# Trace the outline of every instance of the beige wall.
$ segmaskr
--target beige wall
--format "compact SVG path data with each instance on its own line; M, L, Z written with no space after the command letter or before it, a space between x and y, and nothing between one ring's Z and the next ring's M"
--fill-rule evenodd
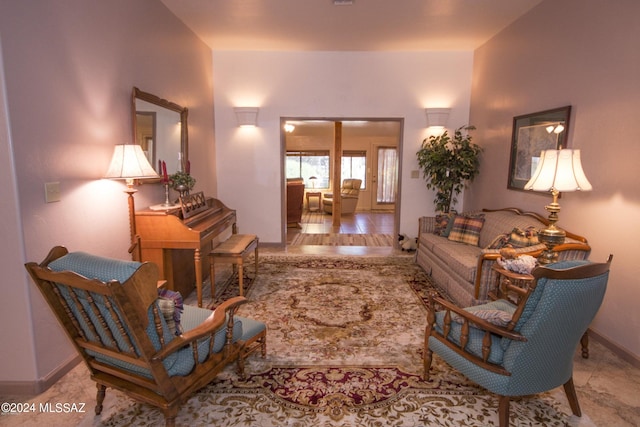
M560 226L587 237L593 248L591 260L604 261L610 252L615 256L605 301L591 328L640 360L640 312L637 307L640 300L640 264L637 259L640 248L640 197L637 174L640 163L640 144L637 127L640 104L640 50L637 45L640 35L637 19L640 14L640 2L629 0L606 2L598 0L547 0L510 26L475 52L470 117L477 130L477 140L484 148L481 172L465 199L465 209L514 206L548 215L543 206L551 200L549 196L509 190L506 186L513 116L569 105L573 107L569 133L569 147L581 149L584 169L594 189L587 193L567 193L561 198Z
M424 107L452 107L448 127L455 128L468 123L469 102L473 52L249 52L213 51L218 164L219 198L238 210L238 222L242 230L260 233L262 243L283 243L282 191L284 179L281 172L282 155L280 137L280 117L383 118L404 118L401 164L402 168L399 231L410 236L417 236L418 216L435 213L430 194L422 178L411 178L411 171L419 169L415 154L424 138L428 136ZM233 106L259 106L258 127L254 129L238 128L234 117Z
M87 2L83 0L47 1L0 1L0 36L4 81L0 80L6 96L6 115L0 107L0 148L3 183L2 204L9 207L0 219L3 231L0 264L3 274L0 287L4 303L0 315L0 341L4 343L0 352L0 384L27 388L45 383L75 355L22 266L25 261L41 261L52 246L62 244L70 249L123 258L128 258L129 229L124 183L100 179L106 170L115 144L130 142L132 138L131 109L130 99L133 86L188 107L192 170L200 188L213 195L217 187L213 138L213 107L211 51L157 0ZM145 185L135 197L139 207L163 201L163 191L158 185ZM44 200L44 182L60 181L61 202L48 204Z

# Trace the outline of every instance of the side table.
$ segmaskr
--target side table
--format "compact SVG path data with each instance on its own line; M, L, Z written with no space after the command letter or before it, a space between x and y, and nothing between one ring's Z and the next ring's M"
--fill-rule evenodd
M533 282L534 278L531 274L526 274L518 273L502 268L496 263L491 267L497 274L496 290L488 292L489 297L494 300L499 299L506 299L517 305L522 296L526 294L529 284ZM589 357L589 351L588 347L589 339L587 330L580 339L581 347L581 356L585 359ZM518 295L514 298L509 296L510 291Z
M306 197L308 209L310 211L320 210L322 207L322 193L320 192L306 192ZM319 207L311 209L310 199L312 197L317 197L318 199L318 206Z

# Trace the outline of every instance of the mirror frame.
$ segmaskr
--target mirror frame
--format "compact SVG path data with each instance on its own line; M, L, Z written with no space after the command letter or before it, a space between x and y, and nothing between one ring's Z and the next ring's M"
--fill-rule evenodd
M168 100L159 97L153 94L143 91L136 87L133 87L132 96L132 116L133 142L137 145L137 119L136 100L139 99L159 106L178 113L180 117L181 128L180 137L180 150L182 154L182 159L181 170L185 171L185 165L188 159L188 109ZM152 165L155 169L157 165ZM161 171L158 172L160 175Z
M570 122L571 105L562 107L514 117L512 135L508 182L507 189L524 191L524 186L529 180L533 172L531 168L536 165L531 162L543 150L567 148L568 134ZM563 125L565 129L554 135L548 136L545 129L549 124L559 123Z

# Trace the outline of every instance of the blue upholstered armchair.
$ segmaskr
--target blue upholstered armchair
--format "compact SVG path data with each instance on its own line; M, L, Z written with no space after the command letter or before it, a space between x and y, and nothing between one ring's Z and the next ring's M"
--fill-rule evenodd
M206 385L229 364L237 361L240 373L244 374L244 358L260 348L264 357L266 349L266 328L264 323L234 315L236 311L246 300L242 297L232 298L221 305L214 311L186 305L175 313L179 294L169 297L164 292L159 298L158 287L158 267L154 264L109 259L80 252L69 253L64 247L54 247L42 264L28 263L26 268L88 367L92 378L98 386L96 414L101 413L106 387L116 388L136 400L158 407L164 412L166 425L173 426L180 406L194 392Z
M572 411L578 417L581 413L572 379L574 353L579 342L600 307L605 293L612 256L604 263L592 263L588 261L565 261L533 269L534 282L513 301L507 294L486 304L462 309L440 298L430 298L425 339L424 374L427 380L434 352L466 377L499 396L499 424L504 427L509 425L509 396L533 395L563 385Z

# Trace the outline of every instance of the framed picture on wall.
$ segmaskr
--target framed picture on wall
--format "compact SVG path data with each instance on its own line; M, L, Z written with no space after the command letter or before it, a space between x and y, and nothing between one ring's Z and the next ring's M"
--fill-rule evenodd
M509 168L508 189L522 190L531 177L537 166L541 151L545 150L566 148L571 106L563 107L514 117Z

